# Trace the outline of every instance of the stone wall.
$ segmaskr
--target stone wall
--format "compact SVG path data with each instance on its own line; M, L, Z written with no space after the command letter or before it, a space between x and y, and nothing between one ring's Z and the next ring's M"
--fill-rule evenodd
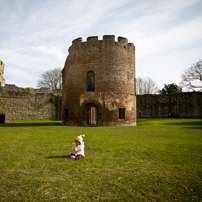
M98 40L98 36L88 37L84 43L81 38L73 40L72 45L69 49L69 53L63 71L63 90L62 97L63 95L62 117L63 125L71 125L86 126L92 123L88 120L91 107L95 108L96 125L100 126L117 125L136 125L136 107L135 84L135 48L134 44L128 42L126 38L122 37L118 37L118 41L115 41L115 35L104 35L102 40ZM89 74L92 74L92 81L93 89L88 89Z
M47 91L41 90L43 92L40 92L40 89L36 89L32 92L26 92L23 88L19 88L14 85L5 85L5 87L0 87L0 110L1 120L4 115L5 119L5 122L9 122L14 120L18 120L41 119L48 119L52 120L61 119L61 109L62 103L61 90L59 94L59 90L55 95L49 88Z
M62 97L61 90L53 91L53 92L49 89L34 89L33 93L27 92L22 88L19 88L14 85L5 85L5 87L0 87L0 122L2 121L2 117L5 117L5 122L9 122L15 120L44 119L57 120L61 120L62 114ZM176 117L202 117L202 93L198 92L189 93L185 93L166 95L136 95L137 109L137 117L139 112L141 109L142 117L168 117L169 113ZM119 107L126 107L127 111L132 113L131 109L135 104L130 94L127 95L128 97L124 95L117 96L114 102L114 95L110 93L106 94L98 93L95 97L99 98L96 102L93 94L89 92L88 94L82 95L75 95L71 97L74 102L78 104L81 108L76 107L72 108L76 113L81 114L78 119L78 123L83 120L83 116L88 107L88 103L92 104L92 99L97 107L97 111L98 121L103 121L103 125L110 125L110 121L112 121L114 125L122 125L122 119L117 119L110 112L112 109L117 115ZM103 119L101 111L102 110L101 106L107 106L108 111L104 111L106 123ZM54 102L49 101L51 98L55 100Z
M138 95L136 96L137 100L137 117L139 112L140 111L141 111L142 117L168 117L169 114L171 114L175 117L202 117L202 93L198 92L191 92L187 93L183 93L166 95Z

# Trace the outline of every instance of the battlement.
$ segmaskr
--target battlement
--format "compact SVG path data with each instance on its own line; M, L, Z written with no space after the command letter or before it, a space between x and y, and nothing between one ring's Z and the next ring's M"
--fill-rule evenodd
M87 43L94 43L98 42L98 36L92 36L87 38Z
M99 48L101 46L107 46L109 49L110 45L112 48L113 44L115 46L132 49L133 49L134 51L135 47L133 43L128 43L128 39L124 37L119 36L118 39L118 41L115 41L115 35L104 35L103 38L103 40L99 40L98 37L99 36L91 36L87 38L87 41L82 41L84 40L80 37L72 41L72 45L69 49L69 53L72 50L76 50L81 48L92 47L90 46L95 47L97 46Z
M115 42L115 36L113 35L104 35L103 37L103 41L106 42Z
M0 59L0 65L4 65L4 64Z
M128 39L124 37L118 37L118 42L125 44L128 44Z
M4 85L3 84L4 78L3 80L4 68L4 64L0 59L0 86Z
M72 46L76 46L81 44L82 42L82 38L80 37L72 41Z
M4 64L0 59L0 71L4 72Z

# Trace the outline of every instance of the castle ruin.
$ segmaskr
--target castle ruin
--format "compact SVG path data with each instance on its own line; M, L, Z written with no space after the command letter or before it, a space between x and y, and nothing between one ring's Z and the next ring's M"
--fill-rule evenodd
M135 48L133 44L128 42L127 38L119 37L116 43L115 36L103 36L103 40L98 40L98 37L88 37L86 42L82 42L82 38L75 39L69 49L69 53L63 71L63 89L53 90L47 88L35 89L28 93L25 88L20 88L10 84L6 84L2 86L3 81L4 65L0 59L0 124L17 120L45 119L58 120L62 119L63 125L96 126L122 125L125 126L136 125L136 118L140 109L142 113L142 117L168 117L169 113L176 117L202 117L202 92L192 92L164 95L139 95L135 96Z
M0 59L0 88L3 84L3 80L4 68L4 64Z
M9 122L16 120L23 120L42 119L57 120L61 120L62 93L60 89L56 90L52 90L47 88L35 89L34 88L32 92L28 92L23 88L16 87L15 85L11 85L5 84L5 86L0 88L0 123L4 123Z
M122 37L118 37L118 42L115 41L115 35L105 35L102 40L98 40L98 36L88 37L86 42L82 42L82 38L78 38L72 41L72 45L69 49L69 54L62 72L63 76L63 90L62 94L63 98L62 105L62 119L63 125L74 126L136 126L136 107L135 84L135 47L132 43L128 43L127 39Z

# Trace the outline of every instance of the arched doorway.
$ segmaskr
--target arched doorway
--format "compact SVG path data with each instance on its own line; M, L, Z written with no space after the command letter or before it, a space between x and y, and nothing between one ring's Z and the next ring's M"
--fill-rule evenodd
M89 108L88 106L87 113L87 121L88 125L93 125L91 126L96 125L97 125L97 119L96 108L94 106L90 106Z
M97 126L98 124L98 109L97 105L96 105L93 103L89 103L85 105L84 108L84 121L87 125L88 126Z

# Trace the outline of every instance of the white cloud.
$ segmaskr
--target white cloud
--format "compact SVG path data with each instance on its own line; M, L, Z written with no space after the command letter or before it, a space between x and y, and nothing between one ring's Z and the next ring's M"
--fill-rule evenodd
M136 46L136 58L137 72L139 76L144 75L152 77L158 81L161 86L163 82L167 82L175 77L175 81L179 80L180 72L184 68L195 62L191 60L198 60L202 52L202 48L199 44L202 40L202 32L201 28L202 18L202 14L200 8L202 4L201 0L183 0L179 1L173 0L144 0L96 0L92 1L88 0L75 0L70 1L62 0L58 1L52 0L31 1L23 0L19 1L9 0L0 0L0 25L1 29L0 34L1 41L0 46L0 58L5 64L5 75L6 81L18 84L21 82L21 86L28 86L26 79L17 80L14 69L20 73L20 75L26 74L26 78L36 80L44 71L58 67L63 67L66 58L68 54L68 49L74 39L78 37L82 37L84 42L88 36L97 35L102 41L102 35L111 34L125 37ZM32 82L34 88L36 84ZM174 74L172 72L177 69Z
M50 48L43 46L39 46L35 48L33 48L33 51L35 51L41 54L49 55L50 56L54 56L58 57L59 60L63 60L63 62L66 58L66 55L59 49L55 47L50 47Z
M28 71L23 70L19 68L16 69L10 66L8 66L6 70L7 70L6 73L6 81L5 79L6 84L15 84L16 86L23 87L30 87L35 86L35 85L37 78L37 77L30 72ZM16 82L13 82L14 81Z
M140 48L138 50L140 55L146 55L156 53L156 52L165 50L168 51L169 49L173 49L173 47L178 48L191 45L191 44L195 44L200 42L201 40L202 42L202 29L199 25L201 21L202 23L202 17L198 19L197 19L170 29L166 31L157 34L150 37L151 36L144 36L139 39L136 45Z

